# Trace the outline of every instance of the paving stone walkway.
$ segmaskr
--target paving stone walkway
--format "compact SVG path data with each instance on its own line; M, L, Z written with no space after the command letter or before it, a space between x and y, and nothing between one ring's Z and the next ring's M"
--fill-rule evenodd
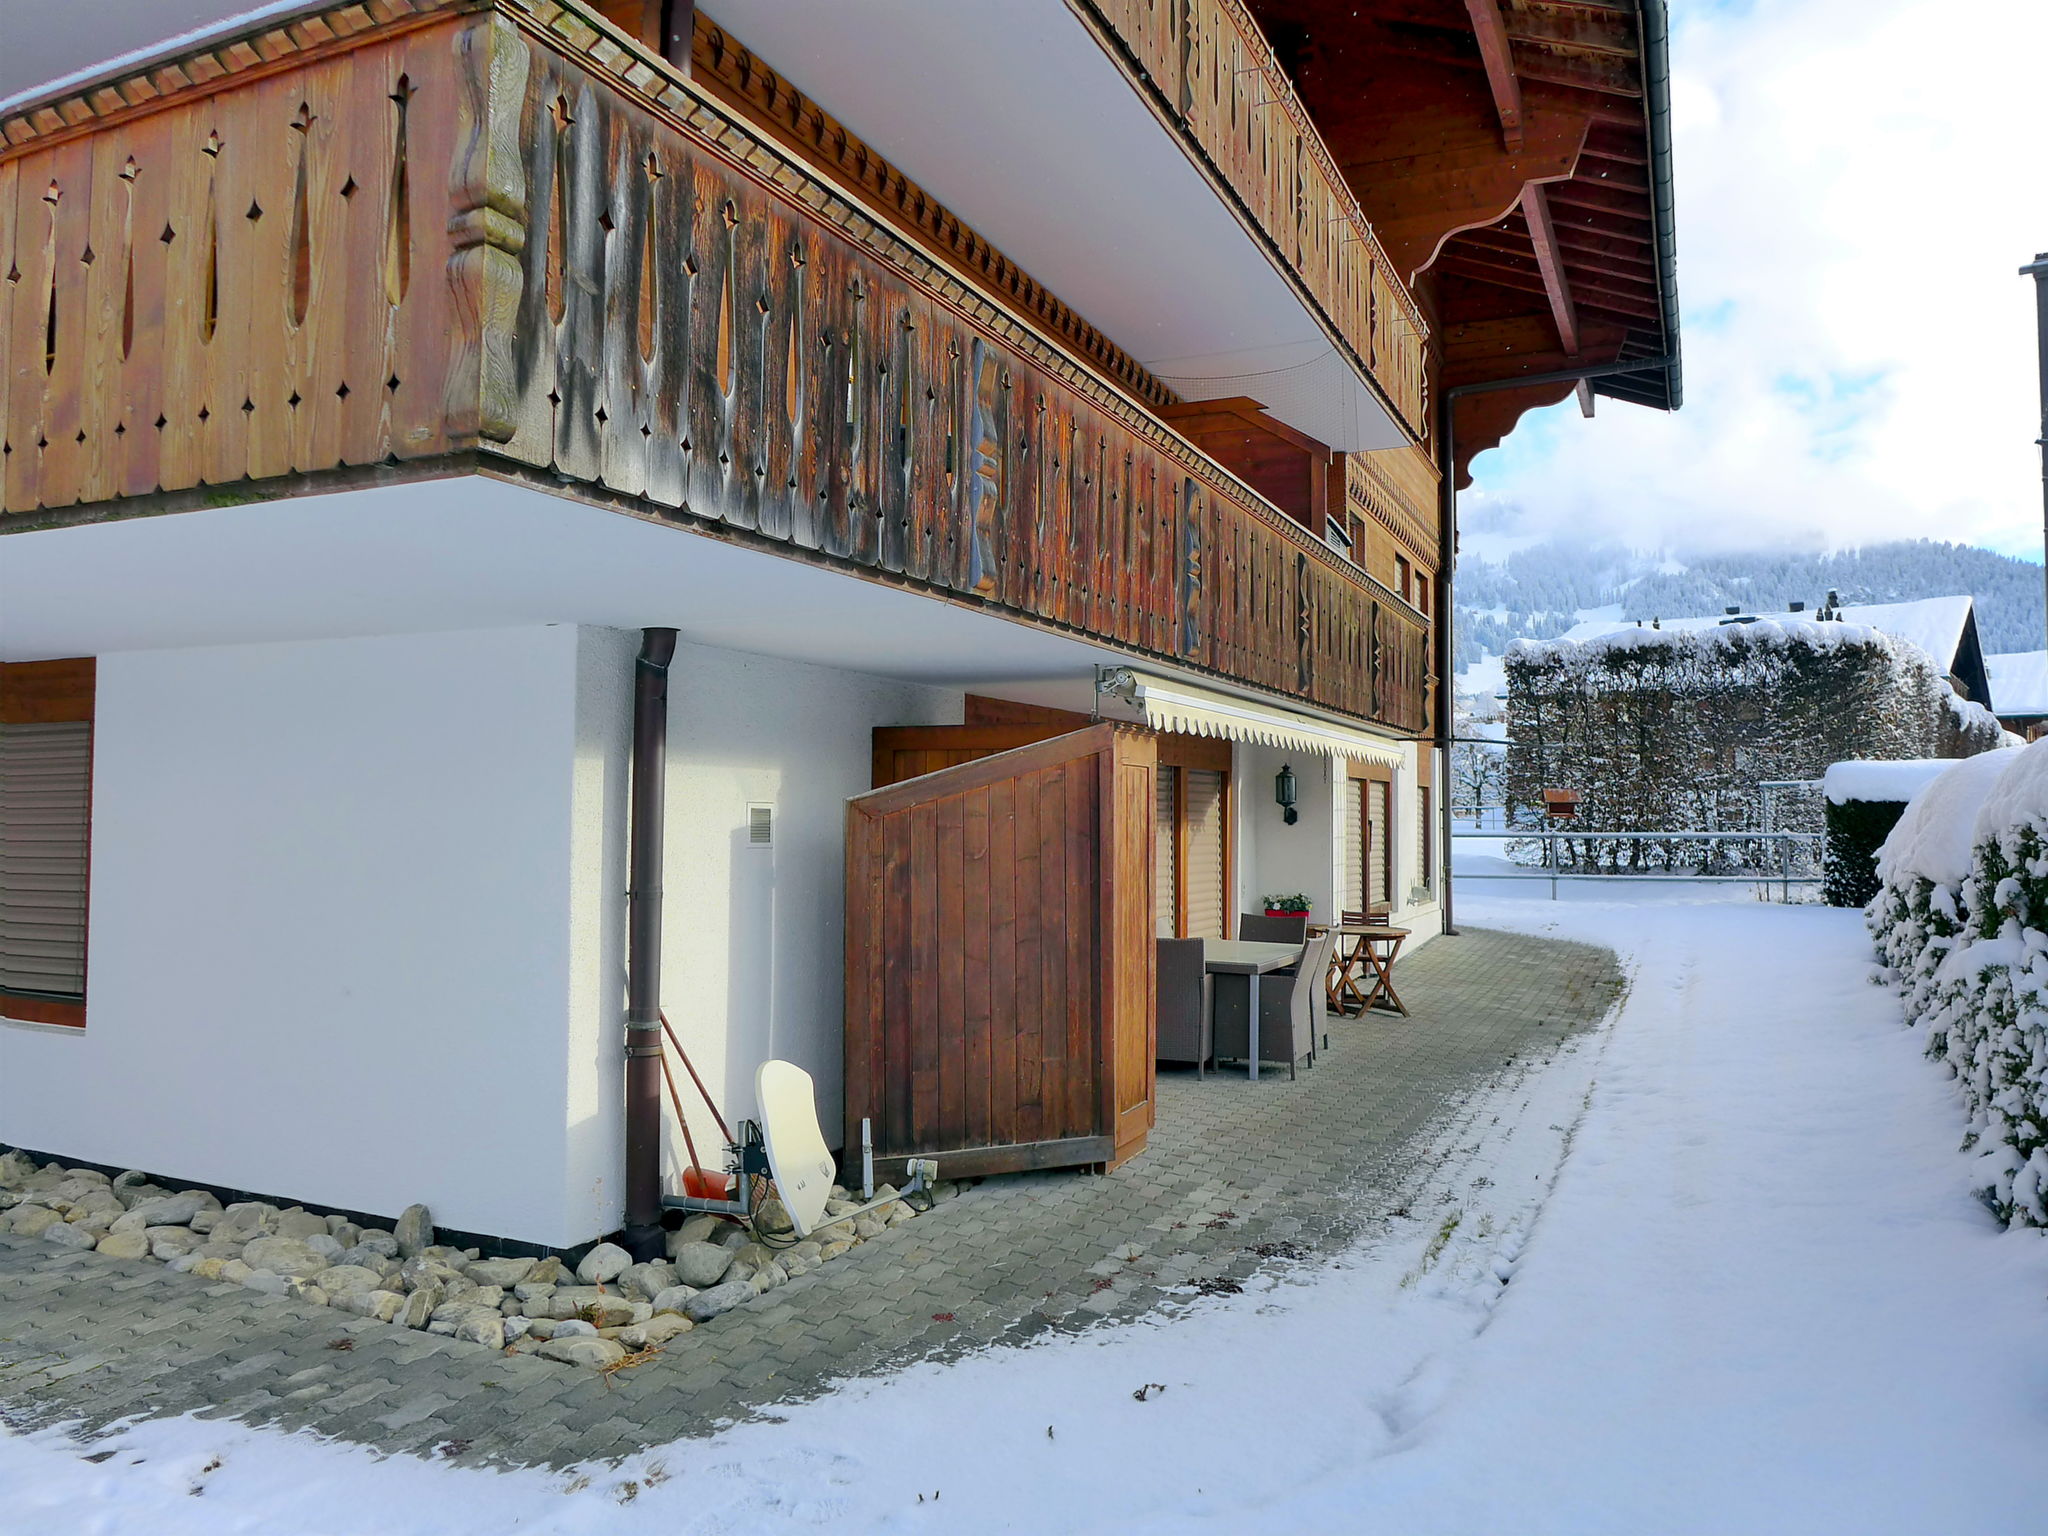
M1623 985L1610 952L1576 944L1471 929L1402 961L1399 980L1414 1017L1330 1020L1331 1047L1313 1071L1214 1076L1162 1070L1156 1128L1145 1153L1108 1178L1065 1172L993 1178L741 1310L674 1341L660 1358L612 1377L407 1330L89 1252L58 1254L37 1241L0 1234L0 1416L19 1427L69 1421L88 1431L123 1417L196 1411L313 1430L391 1452L434 1453L465 1462L566 1463L624 1455L828 1389L835 1381L1135 1315L1238 1283L1256 1269L1332 1252L1404 1208L1430 1176L1429 1150L1478 1093L1514 1064L1536 1061L1605 1015Z

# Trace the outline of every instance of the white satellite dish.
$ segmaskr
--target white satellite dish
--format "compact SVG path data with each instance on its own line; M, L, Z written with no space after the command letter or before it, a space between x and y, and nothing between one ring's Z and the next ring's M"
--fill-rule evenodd
M792 1219L797 1237L805 1237L820 1224L836 1173L836 1163L824 1140L817 1116L813 1078L791 1062L770 1059L757 1069L756 1094L769 1168L779 1194Z

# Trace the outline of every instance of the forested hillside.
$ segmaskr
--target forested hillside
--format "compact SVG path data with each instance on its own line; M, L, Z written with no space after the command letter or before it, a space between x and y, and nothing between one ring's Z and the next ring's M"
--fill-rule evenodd
M2040 649L2043 643L2043 579L2041 566L1970 546L1918 539L1823 555L1770 552L1714 555L1682 560L1646 556L1615 546L1591 547L1552 541L1517 552L1500 563L1474 559L1459 564L1456 666L1461 670L1503 650L1513 638L1549 639L1573 625L1582 611L1614 608L1622 618L1679 617L1714 613L1733 603L1749 611L1783 610L1793 600L1817 607L1831 588L1847 603L1885 602L1962 593L1975 597L1982 645L1988 653Z

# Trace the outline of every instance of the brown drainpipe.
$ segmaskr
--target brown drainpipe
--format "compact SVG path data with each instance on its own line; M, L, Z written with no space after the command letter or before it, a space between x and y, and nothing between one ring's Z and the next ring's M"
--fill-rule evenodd
M666 757L668 672L678 637L674 628L647 628L636 663L630 803L625 1093L626 1168L624 1245L638 1263L663 1257L661 1170L662 1131L660 982L665 762Z

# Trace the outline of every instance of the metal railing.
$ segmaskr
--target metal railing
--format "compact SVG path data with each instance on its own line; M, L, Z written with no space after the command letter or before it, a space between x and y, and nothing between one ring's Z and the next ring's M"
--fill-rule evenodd
M1795 844L1819 845L1825 835L1817 832L1751 831L1670 831L1618 832L1532 828L1452 831L1453 840L1542 842L1543 866L1525 871L1474 871L1453 869L1453 877L1462 880L1549 880L1552 900L1556 900L1560 880L1577 880L1664 883L1746 883L1762 887L1767 900L1771 887L1780 887L1782 901L1790 902L1791 886L1821 884L1820 874L1793 873L1792 858ZM1778 867L1735 874L1711 874L1699 872L1623 872L1561 868L1558 844L1575 840L1581 843L1726 842L1773 845Z

